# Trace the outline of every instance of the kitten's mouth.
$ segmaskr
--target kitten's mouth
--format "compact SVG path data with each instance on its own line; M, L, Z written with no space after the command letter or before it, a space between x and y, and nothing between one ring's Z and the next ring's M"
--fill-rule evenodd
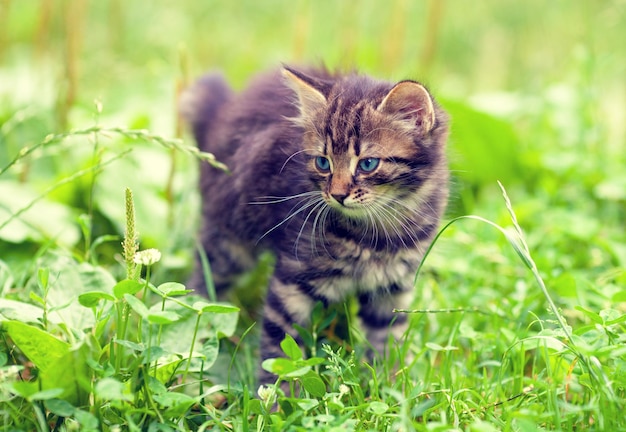
M340 202L332 197L330 197L325 200L328 205L333 209L345 216L352 218L356 218L360 219L366 216L366 212L364 210L362 205L357 203L347 201Z

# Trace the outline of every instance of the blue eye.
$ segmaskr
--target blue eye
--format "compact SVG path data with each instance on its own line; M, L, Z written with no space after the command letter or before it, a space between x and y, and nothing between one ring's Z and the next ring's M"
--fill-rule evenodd
M371 172L375 170L378 166L380 162L380 158L367 158L360 160L358 165L360 169L364 172Z
M319 156L315 158L315 162L316 166L320 171L324 172L328 172L330 169L330 162L327 157Z

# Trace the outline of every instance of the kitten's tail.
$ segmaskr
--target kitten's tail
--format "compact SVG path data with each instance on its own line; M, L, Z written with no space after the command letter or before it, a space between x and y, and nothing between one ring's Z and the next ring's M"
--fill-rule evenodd
M203 151L209 151L210 140L208 136L216 122L220 108L231 99L233 93L223 76L219 73L212 73L202 77L182 94L180 108L181 115L189 123L199 147Z

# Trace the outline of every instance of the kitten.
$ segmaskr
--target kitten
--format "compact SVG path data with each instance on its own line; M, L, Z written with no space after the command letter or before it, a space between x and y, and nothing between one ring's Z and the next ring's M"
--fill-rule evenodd
M321 69L301 71L287 67L256 78L247 90L235 96L220 75L206 75L190 90L190 101L183 110L201 149L212 153L229 167L231 173L224 173L204 163L201 170L203 226L200 238L208 256L217 292L225 290L237 276L253 267L260 252L269 249L277 255L276 267L267 294L263 314L261 360L281 356L280 343L287 332L298 340L293 323L305 326L317 301L327 305L355 294L360 304L359 316L372 348L383 352L390 333L399 340L408 325L406 315L392 313L392 309L410 307L414 294L413 279L417 268L438 227L448 197L448 173L445 151L448 117L422 85L411 80L392 84L356 74L333 74ZM203 291L205 282L199 263L190 285ZM265 373L260 379L267 383L273 378Z

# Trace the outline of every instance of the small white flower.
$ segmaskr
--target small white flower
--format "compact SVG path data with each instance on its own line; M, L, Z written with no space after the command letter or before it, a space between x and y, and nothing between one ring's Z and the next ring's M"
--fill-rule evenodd
M349 393L350 392L350 388L346 385L345 384L341 384L339 387L339 392L341 397L342 396Z
M139 264L146 266L152 265L158 262L161 258L161 254L159 250L153 248L147 249L136 253L133 259L134 263Z
M276 392L274 387L261 385L257 391L258 395L262 401L266 403L267 404L273 404L275 400L276 396Z

